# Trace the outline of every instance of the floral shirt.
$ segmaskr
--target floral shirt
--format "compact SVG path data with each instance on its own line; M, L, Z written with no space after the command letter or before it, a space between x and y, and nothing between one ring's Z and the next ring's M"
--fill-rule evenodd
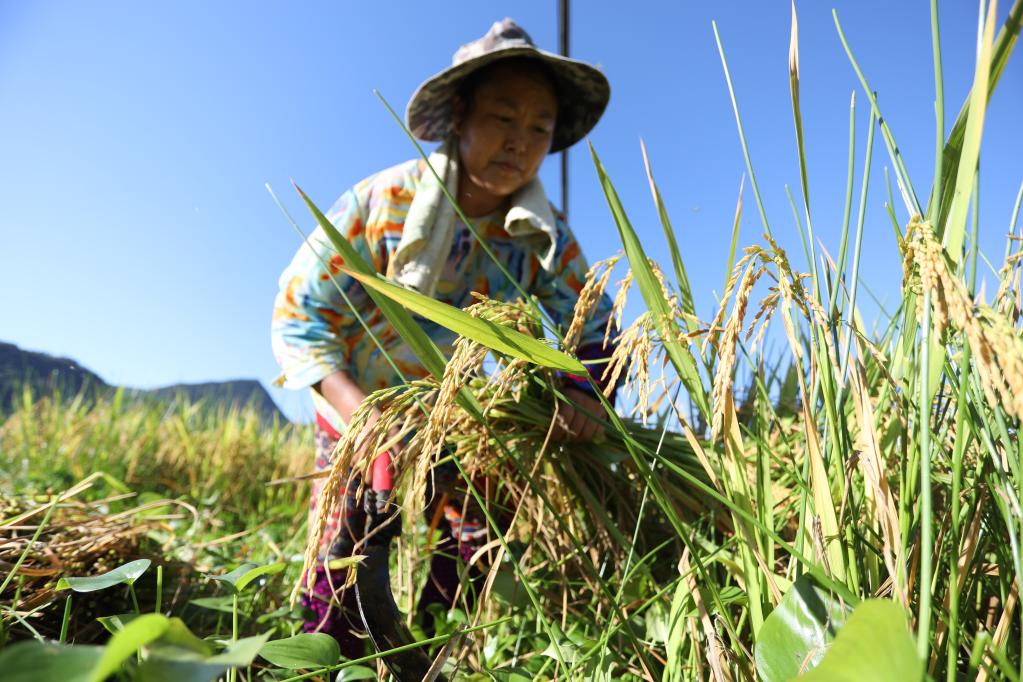
M342 369L367 393L400 383L399 377L331 281L327 268L407 380L427 376L425 369L359 284L339 270L342 262L321 228L316 229L281 276L272 319L272 346L283 373L285 388L305 388ZM325 216L377 272L387 274L389 260L400 242L406 214L427 163L416 159L377 173L344 193ZM555 323L564 329L571 320L573 308L584 283L587 266L577 242L559 214L557 222L558 234L553 272L544 271L537 257L504 230L504 211L473 220L474 227L524 291L536 296ZM515 300L520 295L461 221L456 221L452 250L434 296L438 300L462 308L474 302L472 291L500 300ZM585 359L609 355L610 351L598 352L612 306L606 295L584 327L579 356ZM456 334L423 318L415 318L441 350L449 356ZM335 429L342 430L344 422L316 391L312 391L315 408Z

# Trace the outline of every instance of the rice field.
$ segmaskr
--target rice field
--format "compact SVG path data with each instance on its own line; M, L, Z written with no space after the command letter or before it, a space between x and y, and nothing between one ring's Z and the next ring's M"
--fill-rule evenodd
M605 291L615 300L617 352L602 371L623 381L623 413L608 412L604 437L590 446L555 443L549 437L560 388L555 373L583 369L573 352L576 326L553 328L533 303L481 302L461 312L376 279L307 197L303 198L352 271L431 372L430 377L371 395L338 448L322 509L346 494L341 474L370 466L359 453L407 436L396 467L405 528L391 567L395 599L408 614L426 573L433 535L423 515L430 468L452 461L478 504L510 519L491 528L495 541L473 559L486 578L475 597L442 615L436 635L420 642L451 679L492 680L1017 680L1023 675L1023 613L1018 604L1023 561L1023 453L1017 435L1023 408L1019 214L1023 186L1007 224L979 215L976 184L985 109L1019 33L1023 3L1015 3L998 31L991 10L979 36L976 78L946 140L938 135L934 180L927 198L916 193L879 104L849 51L869 109L870 127L861 153L851 141L847 206L860 205L855 219L848 213L834 260L818 258L812 233L799 97L799 48L794 14L789 66L803 206L793 205L805 254L790 255L777 244L757 186L730 78L729 85L763 238L729 254L727 284L712 320L696 316L709 292L693 291L652 167L645 178L661 218L671 267L663 269L647 255L665 247L640 241L596 151L591 149L602 191L621 237L622 253L594 265L575 313L578 322ZM214 413L184 402L168 407L55 398L38 400L27 394L0 427L2 518L0 522L0 668L12 679L353 680L385 675L378 653L348 662L326 635L297 635L301 616L294 605L326 519L306 517L312 438L306 427L262 424L248 411ZM899 199L886 202L903 270L900 295L884 319L866 325L858 311L864 206L882 195ZM1008 234L995 290L977 291L980 229ZM451 358L440 358L408 311L442 322L462 335ZM868 186L875 150L891 168L896 187ZM937 130L946 130L940 68L936 68ZM629 297L642 300L643 312L627 324L622 313ZM774 333L784 352L768 356L764 340Z

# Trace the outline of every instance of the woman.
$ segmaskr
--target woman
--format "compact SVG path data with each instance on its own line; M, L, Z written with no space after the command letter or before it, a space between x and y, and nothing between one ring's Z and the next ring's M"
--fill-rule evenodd
M370 176L343 195L326 216L369 263L387 277L458 308L472 303L472 291L505 301L520 297L520 289L538 298L557 325L568 324L587 269L574 237L550 205L536 175L545 156L577 142L597 123L611 94L606 78L593 66L538 50L527 34L510 19L495 23L485 36L457 50L452 66L425 82L412 97L407 110L408 127L421 139L444 142L429 158L437 177L422 160L411 161ZM368 393L427 373L355 280L341 274L342 259L329 248L322 230L317 230L282 275L272 325L273 347L289 388L311 388L317 415L317 469L329 468L329 457L345 424ZM464 514L456 498L443 510L449 541L434 556L419 608L436 602L448 609L458 581L457 556L466 559L486 541L487 527L476 514ZM361 656L364 646L354 635L362 628L348 595L342 595L340 608L331 605L332 589L321 567L314 590L302 600L315 614L305 628L334 634L347 658ZM590 440L601 427L585 413L600 414L602 408L584 380L566 376L565 396L571 401L558 408L561 420L557 438ZM328 527L320 553L323 560L349 556L365 525L365 515L353 501ZM609 356L601 343L610 312L610 301L604 298L585 326L577 355L585 360ZM504 268L499 268L457 216L442 193L442 182L457 199L461 209ZM454 334L425 321L422 326L442 350L451 350ZM331 281L331 274L395 364L389 363ZM314 486L313 508L320 489Z

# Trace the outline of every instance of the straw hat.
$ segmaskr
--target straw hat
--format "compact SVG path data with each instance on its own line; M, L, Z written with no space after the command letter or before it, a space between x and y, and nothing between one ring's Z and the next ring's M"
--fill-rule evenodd
M473 72L496 61L512 57L532 58L545 63L554 77L559 103L559 109L551 149L552 153L567 148L581 139L593 128L606 108L610 95L610 86L606 77L593 65L538 49L528 34L510 18L495 23L484 36L459 48L453 56L452 65L421 84L409 101L406 116L407 126L418 138L429 141L444 140L452 130L452 102L464 79Z

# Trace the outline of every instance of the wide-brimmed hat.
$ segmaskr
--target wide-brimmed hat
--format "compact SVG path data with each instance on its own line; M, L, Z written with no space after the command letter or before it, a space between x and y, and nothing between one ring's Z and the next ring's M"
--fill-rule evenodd
M495 23L484 36L459 48L454 55L451 66L421 84L409 101L406 117L408 127L418 138L429 141L445 140L453 128L453 100L465 78L475 71L498 60L514 57L532 58L544 62L555 79L559 108L550 152L555 152L567 148L584 137L595 125L606 108L610 95L610 83L600 70L589 64L538 49L528 34L510 18Z

